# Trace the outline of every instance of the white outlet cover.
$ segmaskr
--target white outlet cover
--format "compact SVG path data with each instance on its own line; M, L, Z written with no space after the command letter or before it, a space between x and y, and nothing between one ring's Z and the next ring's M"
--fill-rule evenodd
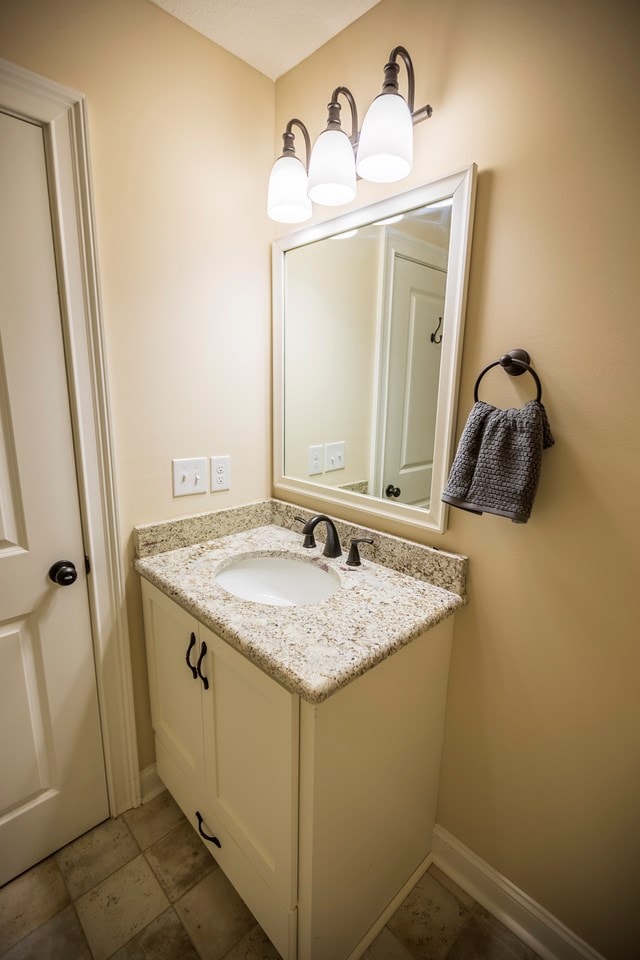
M316 445L312 445L308 447L308 476L320 474L324 471L324 445L320 444Z
M346 441L339 441L325 444L325 472L328 472L344 468L346 464Z
M211 478L211 492L217 492L224 491L230 489L230 455L224 455L210 458Z
M172 459L173 497L198 494L207 492L207 461L205 456L201 458Z

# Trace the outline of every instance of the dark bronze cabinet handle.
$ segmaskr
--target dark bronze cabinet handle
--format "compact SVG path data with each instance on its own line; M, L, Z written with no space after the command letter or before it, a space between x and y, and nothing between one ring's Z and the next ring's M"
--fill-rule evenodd
M203 826L203 818L199 811L196 811L196 815L198 822L198 829L201 836L206 840L221 848L221 843L217 837L208 834L204 831Z
M190 655L193 648L196 644L196 638L193 632L190 635L190 642L187 650L185 659L188 666L192 673L193 679L197 680L198 676L198 672L195 666L191 663L190 659Z
M209 688L209 682L207 677L202 674L201 669L201 665L204 658L207 652L207 645L203 640L200 653L197 663L197 674L200 678L204 686L205 690Z
M401 489L398 487L394 487L394 485L390 483L385 490L385 495L389 498L393 497L398 498L401 493Z

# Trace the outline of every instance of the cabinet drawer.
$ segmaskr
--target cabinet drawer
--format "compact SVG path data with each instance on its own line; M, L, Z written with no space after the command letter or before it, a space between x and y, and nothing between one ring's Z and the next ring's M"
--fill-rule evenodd
M225 827L207 807L202 798L182 772L160 739L156 738L157 767L158 775L174 798L199 836L197 810L203 817L205 830L218 838L221 844L220 848L201 838L206 847L256 918L284 960L296 960L297 909L288 910L281 902L238 847Z

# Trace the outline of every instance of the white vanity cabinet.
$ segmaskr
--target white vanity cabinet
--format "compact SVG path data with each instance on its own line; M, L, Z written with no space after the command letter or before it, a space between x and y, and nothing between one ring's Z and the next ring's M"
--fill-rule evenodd
M219 864L285 960L356 960L427 867L435 816L453 617L447 618L317 705L290 693L143 578L142 587L158 773L197 831L215 837L221 846L205 840Z
M158 774L284 958L294 957L297 887L298 697L285 690L146 580L142 584L152 717L155 734Z

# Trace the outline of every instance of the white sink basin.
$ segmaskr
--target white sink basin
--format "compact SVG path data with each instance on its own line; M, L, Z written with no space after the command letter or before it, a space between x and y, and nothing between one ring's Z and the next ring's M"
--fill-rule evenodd
M216 576L217 583L230 593L240 598L264 604L283 606L302 605L318 602L330 596L340 588L339 577L330 570L325 570L310 562L301 559L276 556L239 557L222 569Z

